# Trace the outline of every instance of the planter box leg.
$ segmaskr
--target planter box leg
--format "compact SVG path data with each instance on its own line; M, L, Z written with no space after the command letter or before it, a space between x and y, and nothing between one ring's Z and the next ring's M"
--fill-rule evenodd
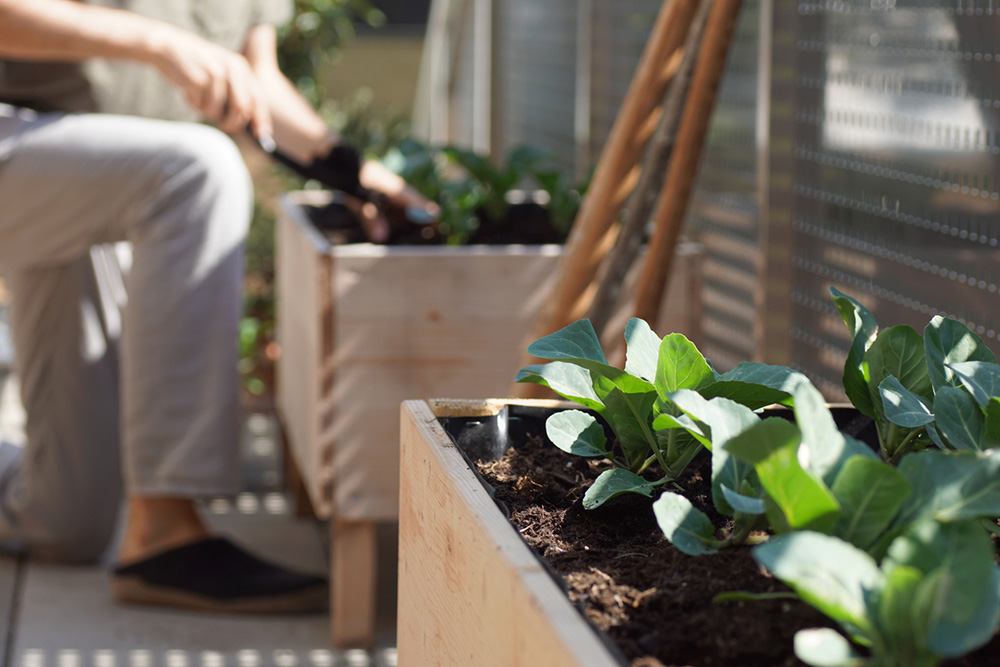
M377 562L376 527L373 521L345 521L334 519L331 523L331 617L333 641L336 648L372 648L374 644L376 613L376 588Z
M277 423L283 451L284 485L292 500L294 517L299 518L316 518L317 516L306 485L293 454L288 432L281 417L277 416Z

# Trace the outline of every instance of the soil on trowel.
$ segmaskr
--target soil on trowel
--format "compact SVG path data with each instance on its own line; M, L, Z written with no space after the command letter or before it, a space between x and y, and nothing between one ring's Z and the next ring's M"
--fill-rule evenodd
M512 448L498 461L478 464L481 475L495 488L495 498L509 509L511 520L526 541L563 581L569 597L592 624L607 634L633 667L779 667L805 664L794 658L793 638L797 630L814 627L833 627L833 623L817 610L795 599L741 602L712 600L719 593L742 591L757 593L788 592L789 588L763 571L752 558L749 547L727 548L713 555L690 557L672 547L657 526L649 499L632 494L615 498L596 510L583 510L581 502L584 491L607 464L568 455L534 437L527 444ZM707 514L722 532L730 519L716 512L711 497L709 457L703 457L694 461L679 484L693 505ZM953 667L997 664L997 638L991 644L965 659L944 663Z

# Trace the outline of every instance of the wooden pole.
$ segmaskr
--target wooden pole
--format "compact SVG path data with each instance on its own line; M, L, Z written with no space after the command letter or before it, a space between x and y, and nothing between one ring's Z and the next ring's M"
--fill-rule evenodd
M666 88L680 63L680 53L697 5L697 0L667 0L662 6L638 66L599 160L589 189L565 247L553 293L546 302L525 344L565 326L587 310L588 305L580 303L595 275L601 260L613 242L612 226L619 211L637 179L636 168L644 146L655 129ZM538 385L516 385L515 391L522 395L537 395ZM532 356L524 354L523 364L531 363Z
M711 10L674 149L655 216L655 227L637 287L634 315L649 322L656 321L672 263L674 251L684 219L718 85L724 69L732 34L742 0L716 0Z
M683 57L677 74L670 82L659 124L642 163L640 178L626 208L616 243L604 263L597 281L597 292L588 316L599 336L603 337L608 323L620 298L625 278L639 253L645 228L655 206L676 140L679 125L692 75L705 29L712 0L702 0L692 23L684 49Z

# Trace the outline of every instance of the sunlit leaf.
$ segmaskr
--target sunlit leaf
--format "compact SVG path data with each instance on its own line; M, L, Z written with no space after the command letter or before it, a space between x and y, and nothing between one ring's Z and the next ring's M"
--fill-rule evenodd
M645 479L623 468L614 468L601 473L584 495L583 502L584 509L593 509L613 498L626 493L636 493L652 498L656 486Z
M752 549L753 557L778 578L793 588L804 601L843 625L853 635L858 631L866 634L871 630L866 607L866 598L869 592L882 588L884 577L875 560L865 552L840 539L811 531L801 531L778 537Z
M675 547L686 554L694 556L715 553L719 547L719 541L714 538L714 527L706 515L694 507L688 499L676 493L668 492L662 494L658 500L653 503L653 510L658 524L665 535Z
M984 343L981 338L957 320L935 316L926 327L923 334L925 351L931 381L935 392L945 385L958 386L958 382L947 364L969 361L997 362L995 355Z
M638 318L630 318L625 330L626 350L626 358L625 371L652 383L656 379L658 357L661 340L652 330L646 322Z
M558 448L571 454L587 457L608 456L607 442L603 427L592 415L576 410L564 410L550 415L545 423L546 434L551 442Z
M904 427L913 428L920 427L935 420L928 399L909 391L893 376L889 376L879 386L879 391L887 419L891 422Z
M876 416L868 385L869 378L863 364L865 353L874 341L878 332L877 322L871 312L858 301L830 286L830 291L835 305L847 327L852 340L845 363L843 378L843 386L849 399L862 413L872 417Z

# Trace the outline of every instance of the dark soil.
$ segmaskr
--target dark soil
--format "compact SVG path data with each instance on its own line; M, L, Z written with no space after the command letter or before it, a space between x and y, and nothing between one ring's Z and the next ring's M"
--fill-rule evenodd
M565 238L551 223L546 208L533 203L509 204L507 219L493 222L483 215L478 229L468 240L467 244L499 245L514 244L533 245L564 242ZM304 210L314 225L334 245L366 242L367 240L361 225L351 210L342 202L336 200L325 206L305 206ZM390 224L390 236L385 245L439 245L446 243L446 238L434 224L418 225L408 222L402 212L390 210L385 212Z
M769 592L789 591L784 585L764 572L753 560L748 547L727 548L714 555L690 557L673 548L658 529L649 500L633 494L613 499L597 510L583 511L581 501L585 489L600 471L600 463L568 455L534 437L527 444L512 448L499 461L478 464L481 475L495 488L495 498L509 509L511 520L526 541L564 582L568 595L593 625L607 633L633 667L777 667L803 664L793 656L793 636L799 629L833 625L824 615L795 599L760 602L712 602L715 595L729 591ZM680 482L686 496L723 530L728 517L717 514L711 501L709 458L696 459ZM948 662L949 667L975 667L1000 664L1000 637L964 660Z

